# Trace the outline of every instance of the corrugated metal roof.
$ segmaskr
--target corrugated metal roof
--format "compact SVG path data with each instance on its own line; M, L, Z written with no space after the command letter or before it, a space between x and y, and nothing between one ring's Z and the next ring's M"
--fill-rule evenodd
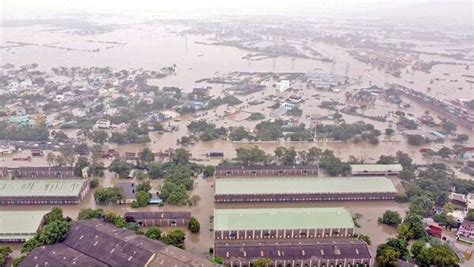
M363 171L372 172L389 172L387 171L395 172L399 172L403 170L403 167L399 164L360 164L356 165L351 165L351 168L353 172L365 172Z
M31 239L36 233L41 223L44 216L49 211L0 211L0 240L5 239Z
M383 177L306 177L302 178L269 178L265 179L259 178L233 178L217 179L215 182L215 195L254 194L295 194L316 193L320 194L329 193L383 193L390 192L396 193L397 191L394 185L390 179Z
M6 180L0 181L0 197L59 197L78 196L86 180L79 180L76 179L72 180Z
M342 228L354 228L354 223L350 213L346 208L333 207L329 208L284 208L262 209L215 209L214 214L214 228L216 231L237 230L265 230L288 229L319 229Z

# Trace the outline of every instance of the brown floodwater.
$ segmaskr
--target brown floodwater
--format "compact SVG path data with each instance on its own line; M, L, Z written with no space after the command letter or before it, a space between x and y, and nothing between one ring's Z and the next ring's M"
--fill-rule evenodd
M318 68L324 73L333 69L335 74L345 75L346 71L352 79L363 78L360 84L350 86L338 93L303 90L306 100L301 106L305 115L324 115L332 113L317 106L324 100L336 100L343 103L345 91L352 91L372 85L384 86L385 82L402 84L441 99L454 100L458 98L473 99L473 89L461 75L471 74L464 66L436 65L429 74L418 72L403 72L401 78L396 78L366 64L353 59L344 49L317 42L309 44L328 57L337 59L334 64L308 59L294 59L282 57L256 61L241 59L249 53L232 47L204 45L196 42L206 41L206 36L190 35L178 35L167 31L162 25L133 25L116 31L93 36L70 35L41 26L8 28L1 27L2 35L0 46L7 45L7 41L25 42L43 44L53 43L70 48L93 49L100 48L100 52L95 53L73 50L62 50L32 45L9 49L0 49L1 62L19 65L38 63L40 69L45 70L59 66L110 66L117 69L141 68L155 70L176 64L176 74L163 79L151 81L154 86L178 86L189 92L194 87L205 86L209 84L195 84L196 80L237 71L252 72L311 72ZM261 142L249 143L224 141L198 142L188 147L194 158L208 164L217 164L221 159L209 159L204 155L211 151L222 151L228 159L235 157L235 148L257 145L268 153L272 153L277 146L294 147L298 150L305 150L312 146L334 150L337 156L347 160L352 155L374 162L381 155L394 154L399 150L406 152L418 163L430 162L418 153L419 148L408 146L404 138L398 134L388 140L381 136L379 145L332 142L325 140L313 142ZM148 146L155 152L178 147L176 140L188 134L186 126L190 119L203 118L219 126L242 126L252 129L258 122L244 120L253 112L261 112L269 119L271 101L265 100L263 104L252 106L244 103L238 106L238 113L230 116L223 115L228 107L222 106L210 111L192 116L180 117L169 123L180 127L176 132L162 134L150 133L151 142L147 144L113 145L108 143L106 147L116 147L119 152L137 152ZM377 219L386 209L396 210L403 215L407 206L390 201L378 202L337 202L274 204L242 204L220 205L216 208L227 208L310 207L339 206L347 208L353 215L360 214L360 227L357 232L371 236L373 244L370 250L375 253L376 245L395 234L394 228L378 224ZM200 254L206 253L212 245L212 227L210 219L213 213L213 179L197 179L195 188L189 195L198 195L201 199L196 206L150 206L136 210L189 210L201 223L201 232L196 234L187 233L186 246L187 250ZM67 216L75 219L82 208L100 208L121 214L131 208L125 205L96 206L92 191L80 205L61 206ZM23 151L11 156L0 156L0 166L47 166L46 158L34 157L31 162L13 161L13 157L29 156L31 152ZM368 115L385 115L400 108L378 99L373 108L364 112ZM403 110L419 117L427 110L435 118L437 112L404 98L413 107ZM373 121L344 114L344 119L349 122L363 120L374 125L383 132L384 128L395 127L394 123ZM276 92L269 85L268 90L243 97L246 101L261 100ZM0 210L25 210L49 209L53 206L1 206ZM127 44L109 49L100 44L87 42L87 40L120 42ZM110 186L119 181L108 171L102 181L102 186ZM227 86L211 83L213 95L220 95ZM425 60L436 60L435 56L422 55ZM157 188L162 181L155 180L152 187ZM472 134L460 126L458 132ZM17 255L20 245L12 245ZM302 118L300 122L308 124L308 119ZM469 145L474 145L474 138L470 138ZM74 131L66 131L68 135L74 136ZM314 99L313 94L320 94L319 99ZM440 149L433 144L427 147ZM280 97L289 97L285 93Z

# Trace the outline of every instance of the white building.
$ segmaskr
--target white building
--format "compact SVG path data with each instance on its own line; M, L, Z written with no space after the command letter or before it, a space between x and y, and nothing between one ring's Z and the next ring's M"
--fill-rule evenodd
M100 129L109 129L111 125L111 122L109 120L101 119L96 122L95 126Z
M276 84L276 88L278 92L282 92L288 90L290 87L290 81L288 80L282 80Z

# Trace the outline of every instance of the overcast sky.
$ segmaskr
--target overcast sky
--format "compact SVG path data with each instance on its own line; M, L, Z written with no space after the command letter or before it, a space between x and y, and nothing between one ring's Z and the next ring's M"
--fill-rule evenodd
M473 0L1 0L2 18L22 17L75 12L100 12L129 14L134 15L141 12L150 13L163 13L170 12L178 13L215 14L219 13L240 15L245 14L253 15L259 14L307 15L324 13L330 15L348 15L353 14L359 16L401 17L418 18L423 19L427 17L443 19L461 19L473 22Z

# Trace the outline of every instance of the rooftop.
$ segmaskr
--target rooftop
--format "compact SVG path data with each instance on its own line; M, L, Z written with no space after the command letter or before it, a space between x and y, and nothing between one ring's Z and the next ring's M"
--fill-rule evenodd
M33 237L36 233L43 219L44 215L48 213L48 211L0 211L0 240L6 237L9 239L15 238L22 239L29 239Z
M225 242L216 242L215 247L215 254L223 258L224 262L241 261L247 262L262 258L269 258L273 260L292 262L291 261L311 260L314 262L329 260L339 260L343 261L346 259L371 259L371 254L366 243L360 240L352 239L331 238L326 240L318 239L309 240L305 242L297 241L284 241L280 240L276 241L264 240L245 240L245 242L240 242L237 240L225 240Z
M318 169L318 165L220 165L215 168L218 170L292 170L290 169L301 170Z
M286 208L264 209L216 209L214 212L214 229L218 231L235 230L265 230L288 229L318 229L341 228L354 228L353 220L349 211L344 208L339 208Z
M266 179L256 178L233 178L217 179L215 182L215 195L227 194L231 195L240 194L303 194L308 193L312 194L337 193L396 193L397 191L394 185L390 179L383 177L306 177L302 178L270 178Z
M399 164L359 164L357 165L351 165L351 168L353 172L362 172L366 171L371 172L375 171L376 172L383 172L387 171L398 172L403 170L403 167Z
M175 247L169 246L159 241L152 240L140 235L136 235L133 231L117 228L113 225L99 220L89 220L85 221L79 221L73 224L67 237L62 243L49 246L45 246L34 249L19 266L72 266L71 261L76 261L76 266L117 266L140 267L144 266L155 267L175 266L190 267L198 266L203 267L213 266L210 262L205 259Z
M57 197L78 196L80 193L86 180L0 180L0 197L46 197L50 196L53 197Z

